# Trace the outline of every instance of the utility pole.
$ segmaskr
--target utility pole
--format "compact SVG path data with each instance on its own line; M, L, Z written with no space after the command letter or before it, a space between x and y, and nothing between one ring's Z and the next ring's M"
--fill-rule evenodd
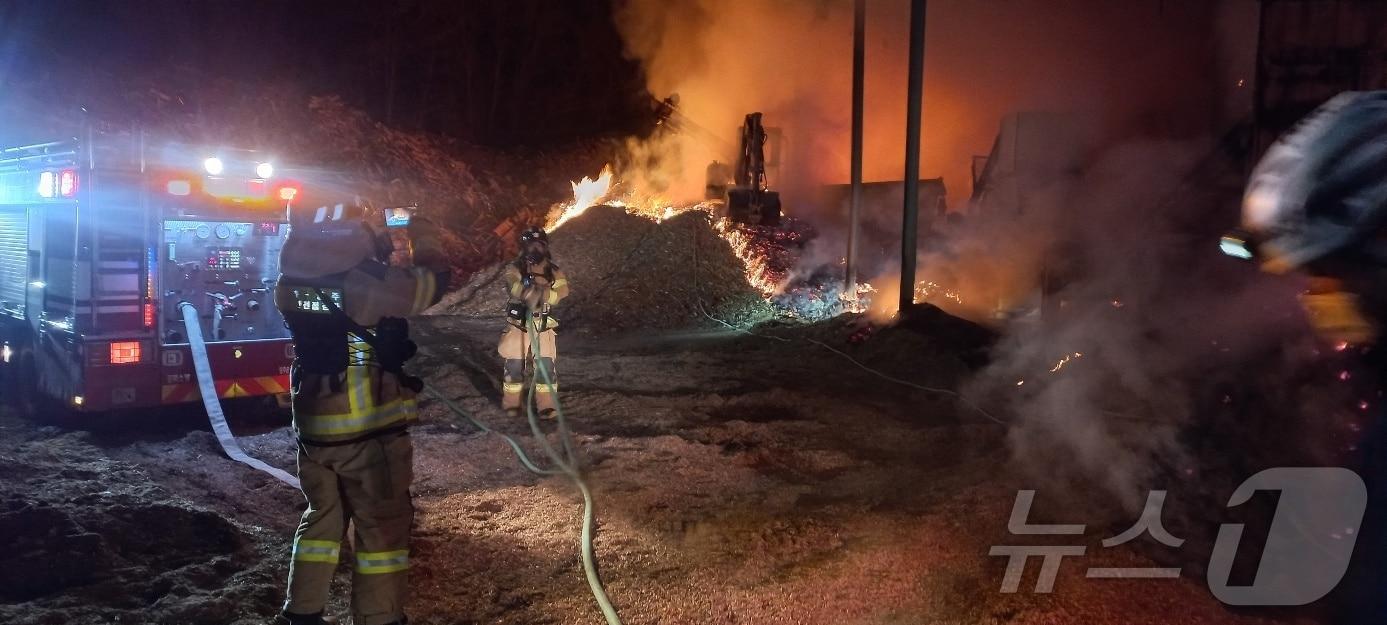
M921 123L921 105L923 86L924 54L927 0L912 0L910 21L909 69L906 148L904 182L904 199L899 310L904 314L913 304L917 250L919 170Z
M851 187L847 252L846 259L844 293L848 298L856 298L857 271L856 260L858 242L858 226L862 197L863 126L864 95L865 0L854 0L854 13L851 153L850 180Z

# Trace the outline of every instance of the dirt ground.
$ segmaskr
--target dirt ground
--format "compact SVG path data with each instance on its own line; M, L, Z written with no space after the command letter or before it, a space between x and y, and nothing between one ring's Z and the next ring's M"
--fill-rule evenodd
M1130 546L1102 549L1098 530L1081 538L1091 558L1064 560L1053 594L1031 594L1038 564L1030 563L1018 594L999 593L1006 559L987 555L993 544L1030 544L1005 529L1016 490L1026 485L1008 466L1003 428L936 397L887 382L808 342L763 340L720 329L596 338L576 333L561 337L559 365L564 404L596 497L600 572L623 619L628 624L717 623L1229 623L1310 622L1280 614L1234 613L1216 601L1193 570L1176 580L1088 580L1085 566L1156 566ZM106 424L43 426L8 415L0 419L0 621L9 624L118 623L247 625L268 622L282 597L291 533L303 504L301 494L221 456L197 409L166 414L130 416ZM502 441L458 420L436 401L422 401L422 421L416 428L416 517L410 610L412 624L602 622L585 583L577 550L582 498L564 477L537 478L522 468ZM506 421L500 410L495 320L438 315L415 323L428 352L413 363L439 390L499 429L529 438L526 424ZM260 416L235 423L247 451L281 467L293 466L293 443L281 416ZM936 365L908 374L920 383L950 386L964 365L942 354ZM331 611L341 614L349 572L342 566Z

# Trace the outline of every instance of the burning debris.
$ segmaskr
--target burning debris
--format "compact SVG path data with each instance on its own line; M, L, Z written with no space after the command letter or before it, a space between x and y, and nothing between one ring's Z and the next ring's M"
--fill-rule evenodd
M961 296L957 291L943 287L933 281L925 280L917 283L914 290L913 301L917 303L927 302L932 303L938 303L947 300L960 305L964 304Z
M599 203L569 218L549 236L555 262L566 271L571 285L571 295L554 311L566 331L603 334L636 328L673 329L707 322L704 312L733 323L748 323L770 318L775 313L761 293L747 282L745 265L718 234L705 211L685 211L661 222L631 213L622 207ZM507 299L500 278L505 262L477 272L465 287L443 299L431 312L479 317L500 317Z

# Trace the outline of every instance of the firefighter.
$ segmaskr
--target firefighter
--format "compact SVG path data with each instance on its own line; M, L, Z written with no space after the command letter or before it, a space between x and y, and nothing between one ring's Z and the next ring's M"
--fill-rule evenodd
M349 522L353 529L354 568L351 608L356 625L403 624L413 507L410 494L413 446L406 427L416 418L415 396L423 384L402 372L402 364L415 352L403 316L419 313L438 300L447 283L448 269L432 223L412 218L407 228L415 265L410 269L387 265L392 246L383 228L371 228L361 207L338 205L291 215L291 232L280 255L282 274L275 290L275 301L290 329L296 353L291 375L293 424L298 440L298 472L308 504L294 537L286 603L276 625L321 624L331 582Z
M552 262L547 234L540 227L529 227L521 233L519 241L519 257L505 268L506 287L509 298L506 311L508 324L500 339L498 353L504 360L502 406L510 416L519 416L525 389L525 370L527 362L532 365L534 390L537 407L543 417L551 417L556 407L554 398L558 390L555 366L556 352L555 330L559 321L549 313L569 293L567 276ZM529 331L530 325L537 329L540 349L537 363Z
M1221 245L1226 254L1258 261L1264 270L1274 273L1298 272L1308 277L1309 290L1302 298L1310 323L1326 338L1363 345L1374 342L1387 318L1387 140L1387 91L1344 93L1324 104L1271 147L1252 173L1244 199L1242 229L1224 236ZM1387 624L1387 510L1387 420L1381 415L1368 427L1353 466L1368 485L1368 501L1348 573L1331 599L1334 624ZM1364 352L1381 383L1387 382L1387 368L1375 348Z

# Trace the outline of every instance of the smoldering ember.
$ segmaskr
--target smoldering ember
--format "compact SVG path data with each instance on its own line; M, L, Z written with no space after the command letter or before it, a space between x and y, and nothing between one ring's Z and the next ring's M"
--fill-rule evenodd
M402 0L347 3L322 0L0 0L0 623L11 625L889 624L1387 624L1387 365L1375 341L1387 309L1387 3L1380 0Z

